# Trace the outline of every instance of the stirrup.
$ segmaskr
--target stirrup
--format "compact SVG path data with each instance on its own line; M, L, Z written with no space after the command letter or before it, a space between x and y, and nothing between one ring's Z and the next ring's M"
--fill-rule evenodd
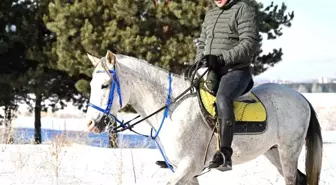
M224 153L219 150L217 150L212 159L212 161L210 161L209 168L217 168L225 162L225 157ZM221 157L222 159L219 158Z
M230 160L226 160L226 158L222 151L217 151L214 157L212 161L211 160L208 168L211 169L213 168L218 170L222 172L227 171L233 170L232 169L232 161ZM216 155L221 155L223 160L222 159L222 163L221 161L217 161L217 164L215 161L215 157L219 157L217 156Z
M227 171L231 171L232 169L232 162L231 161L227 161L227 162L224 163L226 164L223 164L216 168L218 170L222 172Z
M217 170L223 172L227 171L231 171L232 169L232 167L230 166L225 166L221 165L220 167L216 168Z

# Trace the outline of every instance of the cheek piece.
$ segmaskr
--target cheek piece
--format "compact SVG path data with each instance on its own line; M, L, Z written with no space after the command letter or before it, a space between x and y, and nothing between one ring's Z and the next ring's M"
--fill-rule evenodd
M119 98L120 109L122 106L122 101L120 87L119 79L117 77L115 70L110 70L108 71L112 74L113 78L111 81L111 87L108 100L107 107L104 109L98 106L91 103L90 103L87 105L97 110L104 113L104 116L106 120L107 118L109 123L113 122L111 123L118 122L122 127L126 127L123 122L118 119L117 118L116 116L111 113L110 113L112 106L114 98L115 91L117 91L117 94ZM97 73L105 73L105 71L97 71ZM111 126L112 124L107 123L107 125Z

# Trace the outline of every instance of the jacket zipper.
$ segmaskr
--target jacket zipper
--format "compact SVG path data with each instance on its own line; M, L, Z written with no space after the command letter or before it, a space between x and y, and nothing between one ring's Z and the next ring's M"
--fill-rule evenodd
M212 45L214 38L214 31L219 18L224 11L224 9L223 9L216 19L212 32L212 37L209 48L210 49L210 53L209 53L211 56L211 51Z

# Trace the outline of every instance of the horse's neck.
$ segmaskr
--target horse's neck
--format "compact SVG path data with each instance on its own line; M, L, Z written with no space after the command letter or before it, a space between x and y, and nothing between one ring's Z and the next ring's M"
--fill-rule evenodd
M144 62L136 61L127 61L132 63L132 65L126 63L127 69L120 69L124 72L120 75L125 75L124 78L128 78L131 83L131 87L132 93L129 103L143 118L157 110L161 107L165 105L167 99L169 82L168 77L169 73L163 70ZM172 79L171 86L172 87L171 96L172 99L177 96L181 93L188 87L188 83L184 80L176 75L172 75ZM149 123L155 128L159 128L158 127L162 119L163 111L149 119ZM128 71L125 74L124 71Z

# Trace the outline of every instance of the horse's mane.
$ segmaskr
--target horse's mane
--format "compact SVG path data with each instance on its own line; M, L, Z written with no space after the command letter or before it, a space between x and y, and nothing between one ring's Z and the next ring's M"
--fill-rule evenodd
M148 66L143 69L154 69L158 71L159 72L171 73L171 76L179 79L184 80L183 75L181 74L177 74L170 71L164 68L162 68L158 66L154 65L143 59L141 59L131 56L120 54L116 54L117 58L121 58L120 59L124 58L128 58L132 60L132 62L138 62L145 66Z

